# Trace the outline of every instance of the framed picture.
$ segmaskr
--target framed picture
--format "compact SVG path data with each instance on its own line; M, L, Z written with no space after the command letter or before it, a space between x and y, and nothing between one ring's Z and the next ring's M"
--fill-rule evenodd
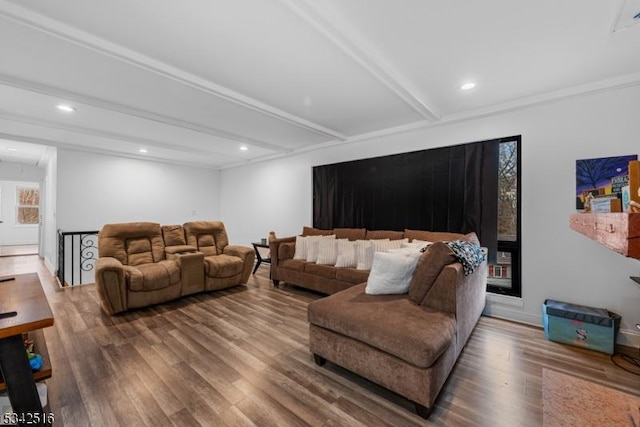
M605 196L609 195L621 198L622 188L628 184L629 180L629 174L628 169L629 161L638 160L638 155L627 155L625 156L620 156L588 159L576 160L576 209L580 210L584 209L584 202L587 197Z

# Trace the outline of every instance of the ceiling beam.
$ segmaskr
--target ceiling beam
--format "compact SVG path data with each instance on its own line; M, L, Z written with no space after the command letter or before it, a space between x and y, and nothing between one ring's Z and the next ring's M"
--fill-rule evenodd
M0 15L6 18L77 45L114 58L201 91L218 97L290 124L327 137L331 139L346 140L346 136L336 131L284 111L185 71L127 48L108 41L20 6L0 0Z
M384 85L408 105L430 122L439 121L439 116L404 76L397 70L393 68L378 54L373 51L362 38L357 36L354 31L339 24L337 19L329 17L326 10L321 11L320 6L307 0L280 0L283 4L299 16L308 24L324 36Z
M135 144L142 145L146 147L154 147L176 151L183 151L188 150L193 153L205 155L214 155L222 156L233 159L246 160L240 156L221 152L204 148L169 143L132 136L106 131L87 128L79 126L64 124L30 117L11 114L0 111L0 119L17 122L50 129L55 129L73 133L114 140L130 144ZM132 147L134 151L141 147Z
M103 148L88 147L84 146L46 139L43 138L31 137L0 132L0 138L14 141L66 149L126 158L164 163L198 167L218 170L221 168L217 165L180 161L173 159L168 159L146 154L142 155L133 153L129 154L124 152L111 150Z
M241 143L285 153L291 151L278 145L247 137L195 123L125 105L120 103L113 102L90 96L85 95L22 79L0 73L0 83L5 85L32 92L64 99L86 105L148 120L176 127L193 131L236 142Z

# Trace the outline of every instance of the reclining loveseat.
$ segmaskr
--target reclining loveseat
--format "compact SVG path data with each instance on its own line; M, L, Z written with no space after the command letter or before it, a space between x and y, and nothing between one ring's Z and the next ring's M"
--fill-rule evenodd
M218 290L246 283L250 275L254 259L254 250L248 247L229 245L224 223L217 221L196 221L183 224L162 226L152 222L105 224L98 234L98 257L95 278L102 309L109 315L168 301L187 295L208 290Z

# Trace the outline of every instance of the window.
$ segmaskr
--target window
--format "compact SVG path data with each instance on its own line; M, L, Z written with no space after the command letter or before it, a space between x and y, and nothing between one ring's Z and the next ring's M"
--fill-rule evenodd
M16 223L22 225L39 224L39 189L35 187L17 187L16 192L17 203L16 204Z
M490 258L488 285L488 291L492 292L521 297L520 268L520 195L519 187L520 179L520 136L501 140L499 150L498 185L498 238L497 253L494 259Z

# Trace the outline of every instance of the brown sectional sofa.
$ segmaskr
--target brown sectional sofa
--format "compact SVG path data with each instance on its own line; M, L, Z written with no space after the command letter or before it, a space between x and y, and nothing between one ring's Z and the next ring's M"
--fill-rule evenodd
M224 223L217 221L197 221L183 224L162 226L151 222L108 224L101 229L98 236L98 249L99 257L96 263L96 284L103 311L109 314L114 314L128 310L168 301L201 291L222 289L248 282L254 259L254 250L248 247L229 245Z
M294 259L296 236L277 238L270 240L271 266L271 278L277 287L281 281L291 284L327 294L335 293L366 281L370 271L353 268L338 268L327 265L320 265L302 260ZM328 230L323 230L304 226L301 236L324 235L336 234L336 239L363 240L382 239L399 240L404 238L431 241L453 240L462 236L456 233L438 232L415 230L396 231L378 230L367 230L363 228L339 228Z
M322 365L328 360L403 396L414 402L417 413L424 418L428 417L438 396L485 307L487 276L487 263L483 260L470 275L465 275L463 267L449 247L440 241L463 240L479 245L474 232L468 235L405 230L403 237L436 242L419 259L412 277L408 294L370 295L365 292L366 282L354 285L348 281L341 282L334 277L327 277L328 269L321 274L317 270L304 266L295 274L287 272L290 248L280 249L274 273L276 278L290 278L305 286L333 294L308 304L308 317L310 327L309 346L317 364ZM385 237L383 233L367 234ZM333 293L339 286L345 289Z

